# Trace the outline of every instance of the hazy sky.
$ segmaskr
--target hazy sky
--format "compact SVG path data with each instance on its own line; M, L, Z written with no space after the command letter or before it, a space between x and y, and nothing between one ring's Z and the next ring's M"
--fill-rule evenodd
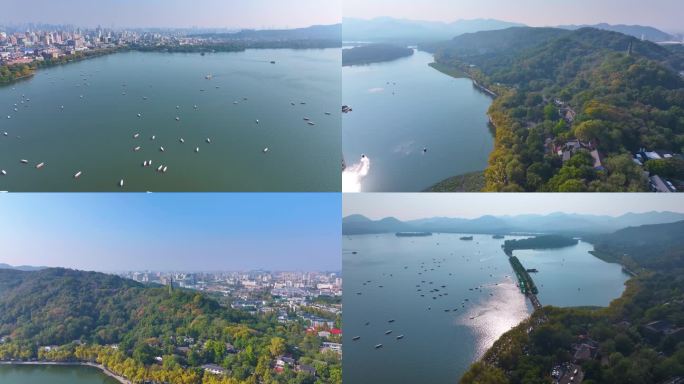
M417 194L345 194L343 198L343 215L361 214L372 219L378 219L392 216L402 220L436 217L450 217L475 218L487 215L549 214L559 212L617 216L628 212L639 213L653 211L668 211L684 213L684 194L637 194L633 193L613 194L588 193L584 194L545 194L541 193L519 194L458 193L452 194Z
M637 24L654 26L674 32L684 31L684 0L678 0L540 0L343 0L343 13L345 17L371 18L385 16L418 20L451 21L462 19L489 18L522 23L532 26L549 26L565 24L593 24L603 22L614 24Z
M0 12L0 23L13 23L36 22L85 26L148 27L189 27L193 26L239 28L290 28L322 24L333 24L341 22L341 0L29 0L3 0Z
M103 271L142 270L184 270L195 271L265 269L270 270L332 271L341 269L340 255L340 194L222 194L200 193L178 194L87 194L71 193L67 194L0 194L0 262L13 265L56 266Z

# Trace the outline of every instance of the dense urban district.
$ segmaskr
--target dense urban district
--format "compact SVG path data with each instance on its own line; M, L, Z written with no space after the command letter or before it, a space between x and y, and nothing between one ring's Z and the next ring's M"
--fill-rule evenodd
M684 48L681 44L661 45L616 32L587 28L570 31L566 29L516 27L507 29L464 34L447 42L424 44L420 48L434 53L437 66L444 71L458 69L462 75L472 78L475 86L495 99L488 113L495 132L495 149L490 155L488 167L484 174L486 191L530 191L575 192L644 191L673 192L684 189Z
M0 27L0 84L7 83L32 76L38 68L56 65L125 50L172 52L197 52L204 54L213 52L240 51L252 48L328 48L341 46L341 25L321 26L287 30L247 30L232 32L185 30L115 30L102 28L86 29L68 26L31 26L19 32L16 28Z
M56 268L29 271L0 268L0 360L7 362L66 362L97 365L110 374L133 383L209 384L274 383L342 383L341 279L337 273L278 273L261 271L238 273L173 273L129 272L116 275Z
M625 272L632 276L623 294L606 308L559 308L548 306L536 309L531 317L501 337L479 362L475 363L461 379L462 384L550 383L619 384L677 384L684 380L684 242L681 235L684 230L684 221L671 224L661 224L627 228L608 235L588 236L587 240L595 245L594 255L606 261L622 264ZM557 239L546 238L539 241L506 244L509 249L547 247L554 243L561 246Z

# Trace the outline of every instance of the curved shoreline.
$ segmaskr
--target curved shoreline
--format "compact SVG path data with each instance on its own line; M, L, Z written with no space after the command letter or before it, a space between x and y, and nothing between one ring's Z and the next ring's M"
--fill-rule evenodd
M86 366L96 368L98 369L106 375L118 381L123 384L134 384L129 380L116 374L111 371L104 366L100 364L85 362L62 362L40 361L0 361L0 365L24 365L31 366L29 365L38 366Z

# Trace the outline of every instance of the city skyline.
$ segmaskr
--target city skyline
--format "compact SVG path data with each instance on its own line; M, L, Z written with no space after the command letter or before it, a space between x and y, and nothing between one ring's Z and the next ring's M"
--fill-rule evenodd
M203 0L199 3L186 0L103 0L95 2L84 0L68 0L57 2L46 0L35 0L31 7L27 7L25 2L18 0L7 0L3 6L0 24L12 25L33 23L38 24L73 25L88 28L99 26L110 28L181 28L260 29L285 29L306 27L321 24L335 24L341 22L341 0L333 0L322 2L314 0L290 0L286 2L275 0L254 0L249 2L236 0Z
M360 214L374 220L391 217L401 220L409 220L439 217L447 217L473 219L485 216L547 215L560 212L570 214L603 215L616 217L629 213L645 213L655 211L666 211L684 214L684 197L678 194L656 195L649 194L648 204L643 204L645 195L640 193L620 194L564 194L560 195L551 193L513 194L460 193L455 196L451 194L428 194L410 193L384 194L346 194L343 199L343 217Z
M620 24L635 24L656 27L671 33L684 33L684 27L681 23L681 16L684 12L684 3L678 0L655 0L648 3L636 0L603 0L599 2L588 0L576 0L570 7L566 2L541 0L524 0L513 2L502 0L484 0L480 1L460 0L426 0L418 2L414 0L375 0L371 2L360 0L344 0L343 5L343 17L370 19L380 17L389 17L416 20L450 22L463 19L497 19L505 21L521 23L536 27L575 24L595 24L599 23ZM591 12L585 11L591 8Z
M330 194L127 194L99 194L5 194L0 201L0 242L4 243L0 262L15 266L22 265L60 267L108 272L144 270L193 272L266 270L271 271L340 271L342 266L339 257L341 224L339 218L340 195Z

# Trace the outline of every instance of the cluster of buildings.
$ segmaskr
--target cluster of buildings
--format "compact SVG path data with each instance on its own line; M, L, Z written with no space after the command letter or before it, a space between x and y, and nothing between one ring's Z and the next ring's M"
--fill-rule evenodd
M642 148L634 155L633 160L638 166L644 166L648 161L657 160L664 160L677 159L684 160L684 157L680 154L674 154L667 151L652 151ZM649 180L649 187L654 192L660 192L664 193L677 192L678 190L673 181L661 175L649 173L648 171L644 171Z
M8 65L23 64L50 59L57 59L63 56L73 55L77 52L119 48L133 44L141 46L156 46L173 44L177 45L199 43L196 39L184 38L177 33L171 32L153 32L133 30L116 30L101 28L85 29L73 27L51 27L51 29L31 29L24 31L3 31L0 27L0 65Z

